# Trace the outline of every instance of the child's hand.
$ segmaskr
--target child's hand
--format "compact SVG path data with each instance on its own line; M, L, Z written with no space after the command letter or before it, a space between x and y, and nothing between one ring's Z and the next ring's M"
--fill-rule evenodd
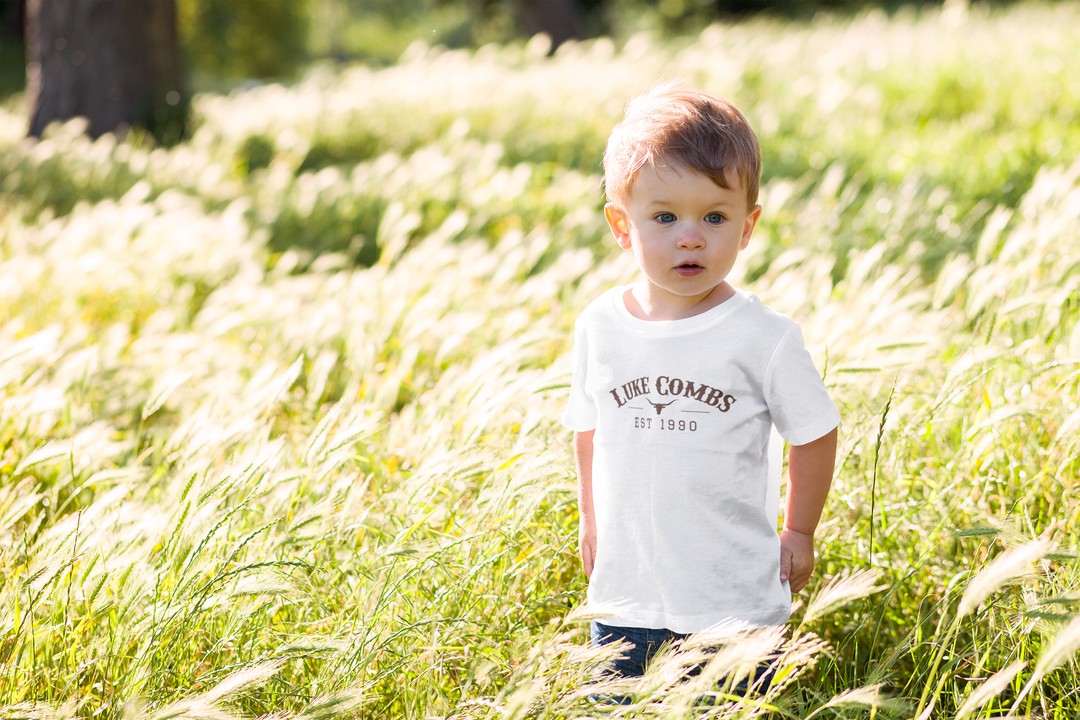
M596 550L596 535L595 530L588 531L582 526L579 536L579 549L584 571L587 577L590 578L593 570Z
M814 540L812 534L806 534L789 528L785 526L780 536L781 553L780 576L781 581L787 580L792 594L799 593L807 583L812 573L814 565Z

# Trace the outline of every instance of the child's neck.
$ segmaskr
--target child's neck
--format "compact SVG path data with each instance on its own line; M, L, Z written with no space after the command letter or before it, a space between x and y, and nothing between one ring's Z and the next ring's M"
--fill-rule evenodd
M732 298L737 292L726 280L700 296L684 296L674 295L652 285L647 281L629 286L623 294L623 302L627 310L636 318L647 321L667 321L685 319L707 312Z

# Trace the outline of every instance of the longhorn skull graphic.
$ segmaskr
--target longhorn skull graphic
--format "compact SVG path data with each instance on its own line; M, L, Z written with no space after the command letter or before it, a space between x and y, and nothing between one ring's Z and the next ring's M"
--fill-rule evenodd
M668 406L674 403L676 401L671 401L667 403L662 404L653 402L646 398L646 401L655 408L657 416L661 415L662 410Z

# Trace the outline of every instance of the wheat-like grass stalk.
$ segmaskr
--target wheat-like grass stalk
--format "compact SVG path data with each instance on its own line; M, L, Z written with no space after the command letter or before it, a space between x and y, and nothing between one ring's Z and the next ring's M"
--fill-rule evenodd
M820 712L830 708L836 708L853 706L870 708L872 716L876 714L879 710L891 713L901 713L907 709L906 703L902 700L892 697L884 690L884 684L876 684L844 691L833 697L808 716L808 720Z
M1016 660L987 679L971 692L958 709L956 713L957 720L962 720L976 711L997 696L1011 684L1013 680L1027 665L1027 661L1021 660Z
M1049 537L1043 537L1006 550L976 575L968 584L957 608L958 617L965 617L979 607L982 602L1005 583L1015 577L1028 571L1032 564L1039 560L1049 551L1051 545Z
M839 573L823 588L818 591L805 610L801 624L808 625L840 607L874 593L887 589L887 586L877 584L882 574L878 569Z

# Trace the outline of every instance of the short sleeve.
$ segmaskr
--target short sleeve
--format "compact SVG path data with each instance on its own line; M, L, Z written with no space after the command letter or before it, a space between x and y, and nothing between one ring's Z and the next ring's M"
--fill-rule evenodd
M588 355L588 337L580 317L575 325L573 355L573 371L569 401L561 421L565 427L576 432L584 432L595 429L597 422L597 406L586 390Z
M818 372L808 351L804 347L801 330L797 324L793 324L780 340L767 365L763 387L772 422L783 439L793 445L802 445L813 441L823 436L839 424L840 416Z

